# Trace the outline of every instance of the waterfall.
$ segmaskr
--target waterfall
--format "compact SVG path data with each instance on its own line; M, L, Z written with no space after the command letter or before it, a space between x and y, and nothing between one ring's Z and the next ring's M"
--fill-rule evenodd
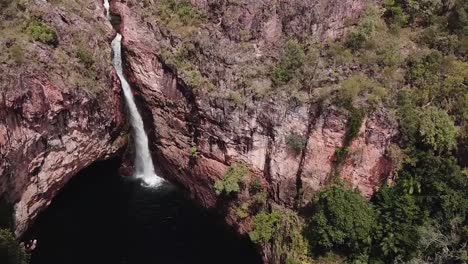
M110 21L110 5L109 0L104 0L103 6L104 6L106 13L107 20L108 18Z
M123 73L121 51L121 45L122 35L118 33L112 42L112 48L114 56L113 59L113 63L119 77L130 116L130 121L133 133L135 153L134 168L135 170L134 177L142 179L148 186L159 186L163 181L163 179L157 176L154 169L148 145L148 138L144 129L144 123L135 103L133 94L129 85Z

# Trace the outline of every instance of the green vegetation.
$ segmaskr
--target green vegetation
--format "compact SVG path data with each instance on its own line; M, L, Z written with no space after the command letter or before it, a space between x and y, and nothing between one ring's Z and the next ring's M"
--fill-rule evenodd
M25 250L17 241L14 236L9 230L5 229L0 229L0 257L1 263L10 264L27 264L29 261L29 255L25 251Z
M58 43L58 37L56 31L50 26L41 21L37 20L32 20L29 24L27 29L26 30L33 40L41 42L45 44L56 46Z
M25 251L24 247L18 242L9 228L11 228L13 224L13 209L11 205L7 203L5 199L0 198L0 263L11 264L27 264L29 261L29 255Z
M290 39L286 43L282 56L278 64L273 71L272 76L273 83L278 86L287 84L294 77L296 72L304 63L305 55L303 47L299 44L297 40Z
M276 231L278 230L281 219L281 214L276 211L271 212L273 213L269 213L262 211L254 217L253 222L253 230L249 234L251 240L255 243L261 244L265 244L269 242L273 237Z
M356 109L352 108L349 114L347 123L348 127L343 143L342 147L338 148L335 152L335 169L338 170L341 164L348 155L348 149L352 142L359 134L363 121L365 117L365 112L361 109Z
M338 104L348 109L352 109L355 107L367 107L376 106L383 101L387 93L386 89L374 81L371 80L365 76L359 75L354 75L342 82L340 91L339 89L336 100Z
M321 251L328 251L332 249L339 252L351 253L356 254L364 251L366 247L370 246L372 229L375 223L375 218L373 209L362 197L358 192L347 189L341 186L331 186L321 191L314 200L313 207L313 214L310 220L311 230L308 237L314 249Z
M347 36L345 42L345 46L354 52L364 47L365 44L375 36L376 32L384 26L382 22L379 18L380 18L381 14L380 10L375 7L370 5L364 13L358 24Z
M150 0L146 0L142 1L135 1L135 4L139 5L143 4L145 13L143 15L147 21L151 23L155 20L162 26L181 37L187 37L195 33L206 20L205 16L202 13L192 6L190 2L186 0L163 0L158 3L157 4Z
M297 156L298 155L302 152L305 147L306 143L307 142L305 138L297 134L293 133L290 133L286 138L286 143L291 152Z
M77 46L76 52L76 56L80 61L82 63L88 68L92 68L93 67L95 63L93 54L89 48L84 45L86 44L81 44Z
M190 150L190 156L193 158L197 158L199 154L198 148L196 146L192 146Z
M195 46L192 43L188 42L187 43L183 43L178 46L174 52L168 49L163 49L161 56L165 63L180 75L178 76L181 77L190 88L197 89L199 90L204 89L210 91L214 90L214 86L211 81L202 75L196 66L191 62L196 60L195 56L196 56Z
M220 194L229 195L237 193L241 190L241 184L246 176L250 173L246 166L239 164L235 164L230 166L224 176L223 179L216 181L214 186L217 194L220 195Z

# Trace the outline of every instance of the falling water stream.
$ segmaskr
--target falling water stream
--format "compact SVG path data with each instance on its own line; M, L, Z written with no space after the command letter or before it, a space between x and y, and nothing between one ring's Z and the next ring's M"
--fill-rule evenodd
M141 116L138 111L131 88L124 75L122 62L121 47L122 35L118 33L112 42L113 58L113 63L121 83L122 88L129 112L131 125L133 133L135 153L134 166L134 177L143 180L146 185L155 187L160 185L163 183L163 179L156 175L148 145L148 138L144 129L144 124ZM110 5L108 0L104 0L104 5L107 17L110 17L109 9Z

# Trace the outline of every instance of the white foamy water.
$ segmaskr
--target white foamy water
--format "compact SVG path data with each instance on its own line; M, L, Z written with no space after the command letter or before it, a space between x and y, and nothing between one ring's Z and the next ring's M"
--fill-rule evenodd
M104 4L103 4L106 11L106 15L109 20L110 18L110 13L109 8L110 10L110 5L109 0L104 0Z
M112 48L114 56L113 61L114 66L120 79L130 116L130 121L133 133L135 153L134 168L134 177L141 179L149 186L158 186L162 184L164 180L156 175L152 161L148 145L148 138L145 132L142 118L138 111L131 88L126 79L123 73L121 51L121 45L122 35L118 33L112 42Z

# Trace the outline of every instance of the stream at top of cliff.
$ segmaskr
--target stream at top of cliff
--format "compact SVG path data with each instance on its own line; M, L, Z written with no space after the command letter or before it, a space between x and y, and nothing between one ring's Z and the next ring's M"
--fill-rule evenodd
M30 230L28 237L38 239L37 248L33 251L31 264L158 264L208 264L212 263L253 264L262 263L252 243L246 238L241 238L225 226L222 219L212 215L185 198L178 189L168 184L164 184L157 189L143 187L138 180L120 177L118 173L119 161L100 162L83 171L73 179L52 202L50 207L41 214L36 223Z

